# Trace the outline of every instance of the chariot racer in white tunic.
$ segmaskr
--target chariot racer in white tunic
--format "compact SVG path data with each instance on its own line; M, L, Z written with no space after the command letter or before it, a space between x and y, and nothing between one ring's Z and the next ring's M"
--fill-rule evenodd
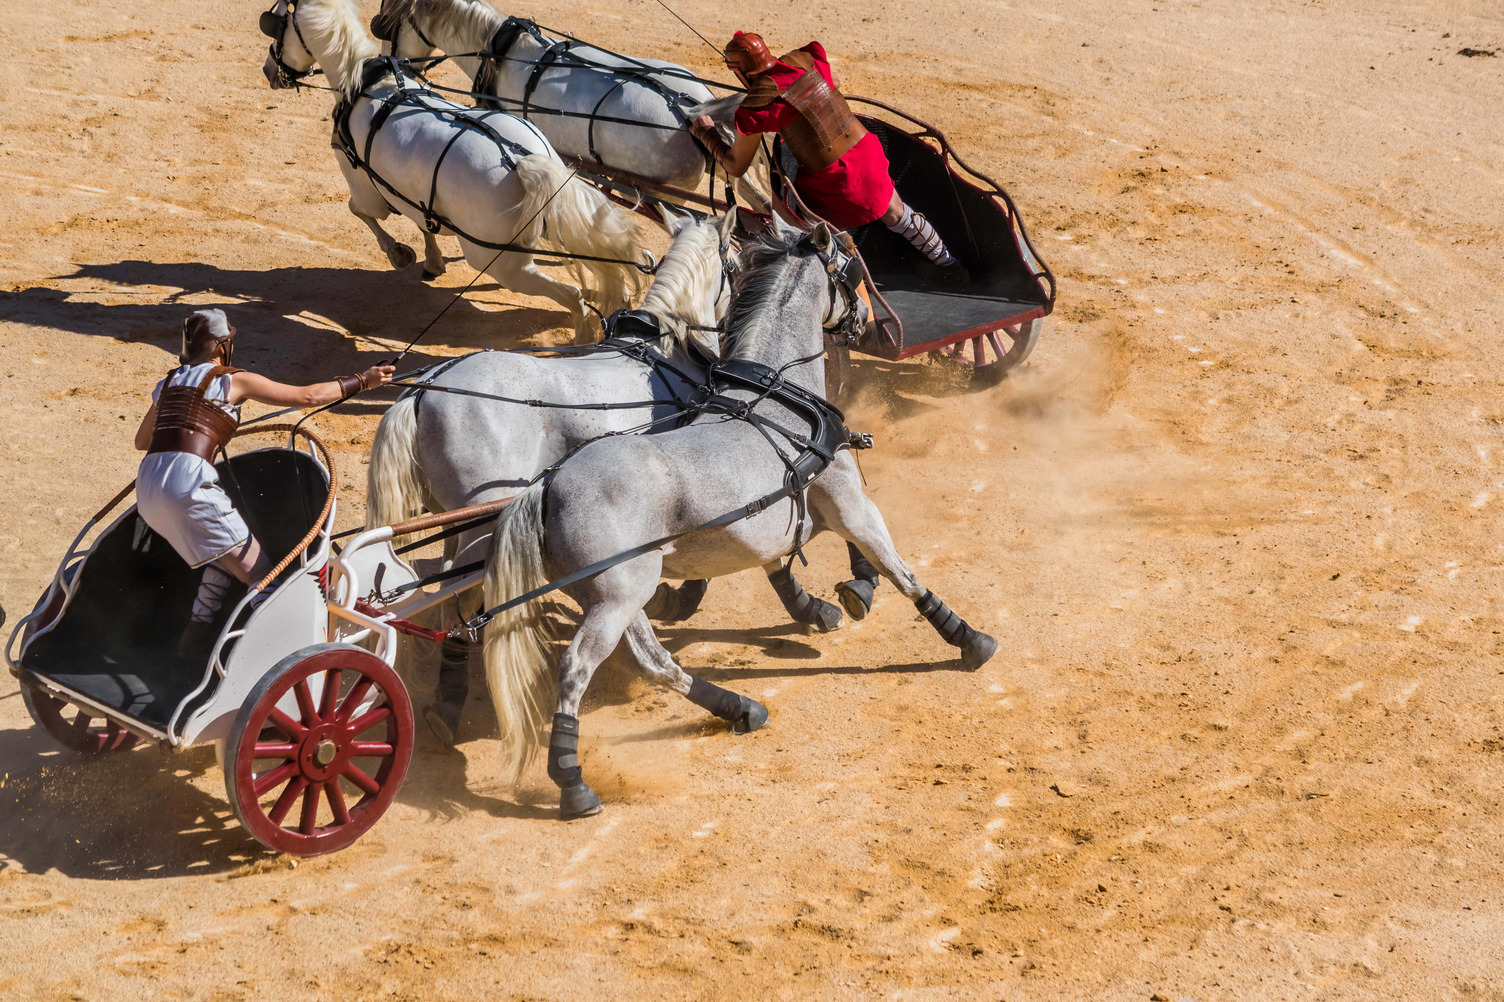
M229 366L235 333L222 310L207 308L185 319L180 364L153 388L153 402L137 430L134 445L147 453L139 466L136 484L138 514L193 568L205 568L190 622L180 641L178 654L195 658L219 632L212 623L223 602L232 577L251 585L271 571L271 562L220 484L213 460L233 436L240 420L240 404L248 399L274 405L309 407L332 403L391 381L393 366L372 366L362 373L304 386L289 385Z

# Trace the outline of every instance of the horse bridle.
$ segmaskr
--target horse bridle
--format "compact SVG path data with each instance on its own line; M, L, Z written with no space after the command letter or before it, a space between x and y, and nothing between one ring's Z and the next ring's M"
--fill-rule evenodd
M279 0L261 14L258 22L259 30L273 40L269 50L270 56L278 69L279 80L285 85L296 87L307 77L318 72L317 65L311 65L307 70L298 70L288 65L284 60L284 39L289 22L305 52L312 58L313 52L302 35L296 19L297 0ZM277 13L280 6L286 13Z
M866 274L864 264L853 248L848 245L849 238L842 234L835 234L829 251L822 251L811 243L811 249L821 261L835 291L839 292L843 303L839 317L833 316L837 308L836 298L833 294L822 323L825 329L838 335L838 344L846 344L861 336L865 323L862 314L866 304L857 291ZM811 242L807 236L805 242Z

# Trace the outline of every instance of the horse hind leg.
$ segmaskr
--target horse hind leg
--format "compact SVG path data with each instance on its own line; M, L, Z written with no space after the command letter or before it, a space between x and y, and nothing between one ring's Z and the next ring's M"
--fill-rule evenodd
M566 309L570 314L577 341L587 340L587 317L582 292L579 287L555 279L538 270L531 257L508 253L502 255L486 271L504 287L516 293L551 299Z
M441 645L439 673L433 701L423 712L424 719L435 736L444 747L452 749L458 742L459 725L465 703L469 695L470 655L475 645L466 639L450 636Z
M416 262L416 253L405 244L399 242L384 230L375 217L362 212L352 202L349 206L351 212L369 228L375 237L379 247L386 256L394 269L402 269Z
M426 280L436 279L446 273L447 267L435 235L425 230L424 235L424 256L423 275Z
M848 542L847 546L853 579L836 584L835 589L842 605L854 621L862 621L870 610L873 602L876 588L880 580L880 574L854 543Z
M841 610L833 604L815 597L806 592L793 576L791 568L780 561L774 561L763 566L769 581L792 619L811 628L814 632L827 633L839 628L841 621Z
M708 579L697 579L682 582L677 588L667 582L660 582L653 596L644 609L649 619L669 623L687 620L697 611L708 589Z
M767 708L756 701L688 674L658 640L646 615L640 613L628 627L625 636L632 654L640 669L654 681L683 695L692 702L716 716L730 722L734 733L742 734L757 730L766 725L768 718Z

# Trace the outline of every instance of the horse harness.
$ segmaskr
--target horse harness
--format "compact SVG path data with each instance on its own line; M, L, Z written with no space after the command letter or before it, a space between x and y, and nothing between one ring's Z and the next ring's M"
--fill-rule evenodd
M284 61L284 39L289 22L305 52L312 54L312 50L304 39L296 18L297 0L285 0L283 4L276 3L260 15L258 24L260 32L273 40L269 48L270 57L278 68L279 75L286 84L297 88L305 78L323 72L314 65L305 70L294 69ZM277 13L278 5L284 7L286 13Z
M524 32L546 47L535 61L525 86L521 102L520 116L528 120L533 95L544 73L551 68L562 69L579 68L594 69L611 75L617 79L601 96L588 116L587 142L590 155L598 163L605 163L596 147L595 128L600 109L610 97L627 84L634 82L654 90L665 99L667 107L680 120L680 127L688 127L688 118L683 107L689 102L684 94L666 86L646 68L608 67L588 60L571 51L575 45L584 44L575 39L551 40L545 37L535 21L513 16L506 19L491 37L472 82L472 87L478 105L501 110L501 103L494 96L501 63L509 58L508 53ZM560 56L573 56L576 62L559 64Z

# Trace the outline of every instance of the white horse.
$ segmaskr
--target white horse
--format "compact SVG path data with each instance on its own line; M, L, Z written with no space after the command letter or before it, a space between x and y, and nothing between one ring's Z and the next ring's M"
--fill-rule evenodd
M377 428L368 475L367 526L394 524L425 511L439 512L511 497L575 449L597 437L641 430L660 431L677 425L682 402L702 400L706 366L719 349L712 328L725 313L731 292L726 270L734 216L704 221L669 213L665 220L674 238L639 309L652 316L667 336L642 344L646 354L667 364L649 364L639 352L593 351L582 357L545 357L519 352L480 352L437 366L422 388L410 391L385 412ZM423 713L439 738L452 745L468 687L469 644L457 636L443 643L437 701ZM841 621L838 608L803 591L786 568L769 568L771 581L794 619L824 632ZM662 584L651 614L670 621L690 615L704 593L704 582L690 582L677 591ZM491 544L488 527L446 541L445 567L481 559ZM446 626L463 607L474 610L478 595L445 605ZM547 402L551 407L527 406L529 400ZM640 427L657 419L656 428Z
M561 789L561 817L599 812L601 803L582 777L578 756L579 704L595 670L622 640L645 675L731 723L739 734L765 725L768 711L755 701L688 675L657 639L644 609L663 576L701 579L772 565L820 532L830 529L857 545L960 653L963 667L975 669L992 657L997 642L971 627L926 588L898 555L878 509L863 492L859 470L844 446L847 433L831 413L812 403L823 396L822 329L835 299L829 278L846 253L822 222L809 234L781 229L774 241L742 252L726 343L728 359L718 371L719 401L686 426L653 435L623 436L593 441L564 462L552 476L524 490L499 517L485 580L486 603L499 614L485 627L487 674L508 760L518 770L536 750L550 704L554 705L547 772ZM536 601L499 609L554 579L582 575L564 589L583 608L583 619L554 672L549 657L548 624ZM792 388L768 382L774 372Z
M350 188L349 209L369 227L395 267L411 263L411 253L378 225L395 209L425 229L426 273L437 274L444 268L433 233L454 233L469 263L513 292L550 298L568 310L578 335L587 331L582 289L544 274L534 263L531 247L549 253L545 241L565 252L603 260L575 259L576 268L595 279L594 297L604 313L625 305L635 277L631 264L641 259L631 218L588 184L573 178L538 128L504 113L461 107L409 83L402 95L391 65L369 63L381 53L378 45L364 30L355 0L280 0L262 16L262 30L274 39L263 71L274 88L293 85L317 65L341 98L334 115L337 160Z
M456 54L454 60L477 85L474 90L497 96L502 110L524 116L538 126L559 152L636 173L649 179L693 189L704 175L706 155L685 128L712 94L683 67L662 60L628 58L582 43L550 38L529 21L504 17L483 0L383 0L381 11L371 22L372 31L401 59L420 59L438 50ZM499 30L505 50L500 59L461 54L488 51Z

